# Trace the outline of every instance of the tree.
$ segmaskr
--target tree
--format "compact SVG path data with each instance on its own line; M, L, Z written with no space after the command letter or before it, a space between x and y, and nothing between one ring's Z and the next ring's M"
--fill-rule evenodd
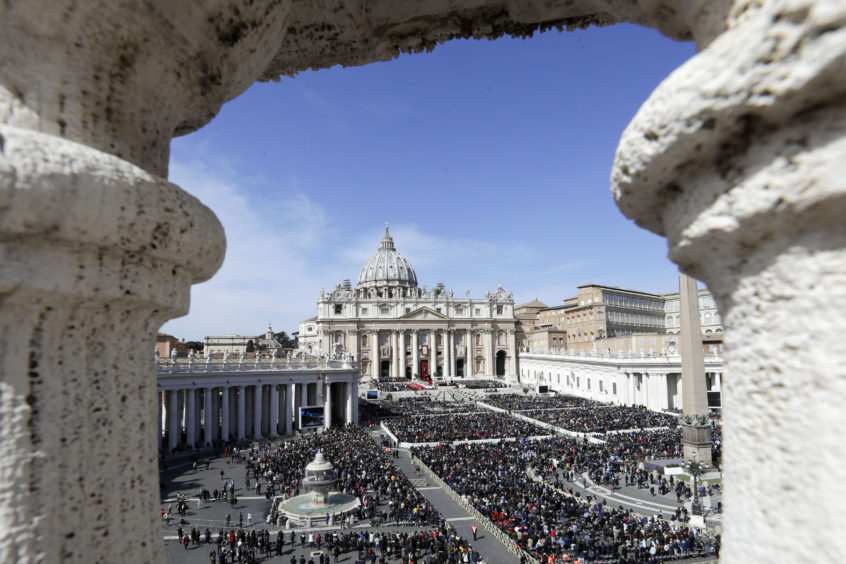
M203 351L204 349L204 344L203 342L195 341L189 341L184 344L188 347L188 348L193 350L198 353Z
M247 343L246 349L246 353L255 352L255 347L254 342L251 338Z

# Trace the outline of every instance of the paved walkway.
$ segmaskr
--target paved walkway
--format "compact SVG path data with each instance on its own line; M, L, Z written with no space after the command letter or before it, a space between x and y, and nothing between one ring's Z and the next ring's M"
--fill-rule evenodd
M520 560L495 537L486 530L483 524L478 522L444 490L435 484L429 485L417 488L432 504L454 528L459 535L471 541L473 548L478 551L488 564L512 564ZM403 449L397 449L400 458L393 460L403 473L411 480L423 477L416 474L408 451ZM471 527L475 524L478 528L476 541L472 541L473 537ZM371 435L379 435L378 432Z

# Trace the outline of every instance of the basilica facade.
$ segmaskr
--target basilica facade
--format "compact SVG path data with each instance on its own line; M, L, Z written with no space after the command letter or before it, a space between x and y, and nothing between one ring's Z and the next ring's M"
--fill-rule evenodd
M427 381L440 378L492 377L516 381L517 371L514 298L499 285L496 290L486 292L485 298L471 298L469 291L461 298L440 284L431 289L418 286L417 276L410 262L396 250L387 225L378 250L362 267L356 288L346 279L330 292L321 291L317 315L299 324L299 348L307 355L354 358L360 362L363 377L417 379Z

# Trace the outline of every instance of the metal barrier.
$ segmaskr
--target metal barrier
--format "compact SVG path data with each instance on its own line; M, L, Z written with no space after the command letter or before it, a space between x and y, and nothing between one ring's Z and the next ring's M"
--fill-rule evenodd
M439 486L457 503L475 519L484 526L486 530L496 537L508 550L518 557L525 557L527 564L541 564L533 556L519 547L516 542L500 529L488 518L484 516L449 486L421 460L410 453L412 463L416 465Z

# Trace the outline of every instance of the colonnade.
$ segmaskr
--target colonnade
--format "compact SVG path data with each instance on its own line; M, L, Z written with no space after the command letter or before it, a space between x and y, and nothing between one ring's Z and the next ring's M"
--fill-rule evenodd
M166 430L168 451L183 445L190 447L208 445L221 441L265 438L290 435L298 425L299 407L323 406L323 427L328 428L340 422L347 424L358 422L357 384L352 382L312 382L264 383L258 382L236 385L211 383L186 387L169 387L160 391L160 437Z

